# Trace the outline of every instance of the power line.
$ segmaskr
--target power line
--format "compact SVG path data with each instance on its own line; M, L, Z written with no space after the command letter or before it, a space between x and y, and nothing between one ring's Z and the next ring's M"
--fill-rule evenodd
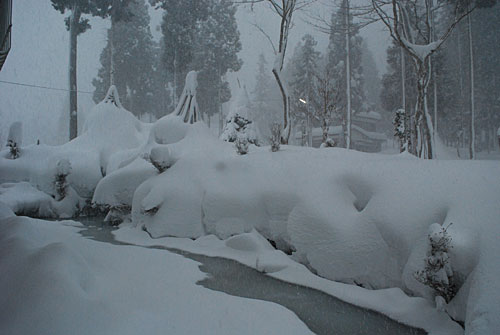
M23 83L13 82L8 81L0 80L0 83L3 83L13 85L29 87L45 89L51 90L62 91L71 92L76 90L70 90L61 88L57 88L45 86L41 86L37 85ZM81 91L77 90L75 91L79 93L89 94L93 94L94 92Z

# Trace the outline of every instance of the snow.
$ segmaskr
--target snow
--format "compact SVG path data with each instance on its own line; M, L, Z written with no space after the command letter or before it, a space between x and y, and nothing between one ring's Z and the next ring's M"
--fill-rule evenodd
M25 181L30 183L40 190L52 196L54 189L53 185L54 177L57 172L57 161L66 160L70 163L72 169L68 179L70 185L81 197L90 198L94 192L96 185L106 172L109 163L113 161L113 156L135 148L145 143L149 135L150 126L140 122L127 110L117 107L108 96L102 102L95 106L86 117L86 121L82 129L82 133L75 139L63 145L58 146L32 145L21 148L22 152L19 158L14 160L7 159L8 155L6 150L0 154L0 183Z
M83 196L102 206L131 208L132 228L129 235L145 236L143 243L159 243L157 239L169 236L192 239L201 253L215 253L214 244L226 255L279 278L319 288L353 303L381 311L399 320L420 326L433 315L441 321L445 317L434 309L435 298L430 290L415 279L414 272L422 269L427 252L429 227L451 225L448 231L451 238L450 263L462 289L448 305L438 304L456 319L465 321L467 334L486 334L500 328L498 300L500 270L497 265L500 207L500 167L497 162L484 161L420 160L407 154L389 156L362 153L338 148L326 150L288 146L282 146L279 152L271 152L270 147L255 147L246 155L238 155L231 144L215 138L202 122L186 123L185 115L169 115L148 126L109 100L97 105L87 117L82 134L76 139L60 147L39 145L22 148L22 155L16 160L6 159L6 150L0 159L1 200L14 212L51 210L58 216L71 216ZM69 185L70 195L60 202L52 200L57 163L64 159L70 163ZM427 326L438 334L457 333L451 325L442 332L435 331L437 322ZM293 253L290 257L270 247L266 239L274 242L278 249ZM147 159L163 163L166 168L161 173ZM9 217L12 213L1 204L0 215ZM372 291L331 281L362 285ZM403 292L422 297L411 301ZM71 262L84 263L69 255ZM324 278L315 277L308 268Z
M453 223L450 229L452 240L451 262L460 279L474 278L470 293L463 294L464 298L451 302L450 309L455 305L467 305L466 313L456 316L470 326L476 323L470 316L477 315L485 323L495 324L496 314L492 312L477 314L476 310L482 310L482 299L490 300L494 293L483 295L483 287L490 287L489 281L495 279L497 271L486 264L496 264L493 256L499 251L496 243L486 241L498 230L496 217L500 216L500 209L497 203L500 193L494 186L500 183L500 168L497 163L486 162L427 161L396 156L391 157L354 152L336 148L326 151L285 146L278 153L271 153L269 147L256 148L246 156L239 156L230 148L208 136L203 126L194 124L179 142L170 144L170 148L178 158L175 164L162 174L151 177L138 187L134 194L132 205L132 219L135 225L145 229L153 237L171 236L197 238L207 234L214 234L222 239L256 230L282 248L295 250L295 257L314 269L321 276L329 279L378 289L396 287L430 298L427 289L415 280L413 273L420 268L426 253L425 243L428 227L434 223L445 224ZM479 278L475 278L477 269L486 268Z
M82 238L77 232L76 222L68 221L60 223L37 220L24 217L8 217L0 220L0 266L4 275L0 275L0 333L5 334L166 334L275 334L277 330L290 334L310 334L308 328L290 311L276 304L250 299L236 297L210 290L196 284L206 276L198 269L198 263L167 251L125 246L110 245Z

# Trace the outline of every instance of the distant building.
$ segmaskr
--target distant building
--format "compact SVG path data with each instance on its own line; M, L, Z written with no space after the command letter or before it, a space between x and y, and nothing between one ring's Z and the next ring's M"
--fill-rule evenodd
M11 38L12 16L12 0L0 0L0 71L4 63L10 50L11 46Z
M351 148L355 150L366 152L380 152L382 145L387 139L386 135L377 131L377 124L381 121L381 117L379 113L372 111L366 112L357 113L353 115L351 130ZM342 126L329 126L328 136L335 140L338 146L342 147L344 142ZM322 129L318 127L312 129L312 147L318 148L322 142ZM300 131L296 133L295 139L296 143L301 144L305 135Z

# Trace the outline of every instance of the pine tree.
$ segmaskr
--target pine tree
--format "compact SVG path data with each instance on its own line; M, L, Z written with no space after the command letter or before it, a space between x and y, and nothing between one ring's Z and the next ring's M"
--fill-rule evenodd
M200 109L210 117L220 112L221 104L230 100L231 94L228 82L224 79L227 71L237 71L241 68L242 62L238 57L237 54L242 48L239 38L239 33L235 19L236 7L230 0L212 0L208 2L207 11L207 18L199 25L195 39L195 55L191 67L195 70L199 71L198 80L199 84L198 101L200 105Z
M308 104L305 115L311 120L315 110L319 108L319 98L317 93L316 82L318 62L320 58L320 53L315 50L317 43L313 36L307 34L302 39L302 43L299 44L295 51L291 64L291 80L289 85L292 92L292 107L295 112L303 108L302 104L299 99L301 99ZM302 114L294 113L295 118L299 119ZM308 110L311 115L307 116Z
M194 42L197 29L200 24L206 17L208 0L150 0L151 5L164 9L164 13L161 25L162 37L162 65L167 76L167 81L171 83L172 99L175 106L184 86L184 81L187 74L191 69L189 68L194 56Z
M108 29L108 42L101 54L101 65L97 78L93 80L93 84L96 88L93 99L97 103L103 99L110 85L110 72L113 71L114 83L118 90L123 106L139 117L147 112L159 115L162 84L155 70L155 59L157 47L153 41L149 26L150 20L145 0L131 0L122 11L129 13L129 19L115 20L113 30ZM111 69L111 54L113 54L113 69ZM112 47L114 51L110 52Z

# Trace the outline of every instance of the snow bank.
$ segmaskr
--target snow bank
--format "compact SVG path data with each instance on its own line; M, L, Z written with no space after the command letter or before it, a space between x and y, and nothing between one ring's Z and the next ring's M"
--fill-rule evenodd
M452 241L451 261L461 284L474 278L469 290L451 303L450 307L467 304L467 309L457 313L456 317L465 321L472 334L476 323L500 325L497 314L483 310L481 301L489 301L499 294L491 288L484 292L499 275L492 267L500 248L490 237L498 235L499 200L500 168L495 162L424 161L403 156L386 156L354 152L336 148L327 151L304 148L285 147L277 153L270 153L268 148L257 148L248 155L240 156L226 146L197 131L192 126L181 141L171 144L170 148L178 157L176 163L163 173L147 180L137 188L133 198L132 217L135 224L146 229L153 237L172 236L197 238L206 234L214 234L223 239L255 229L268 239L273 240L280 249L294 252L294 257L310 267L325 278L372 288L399 287L419 295L430 297L430 292L414 279L414 272L422 268L426 250L425 241L429 225L453 223L449 231ZM485 268L478 279L477 270Z
M277 304L231 296L204 288L195 283L206 276L198 268L198 263L167 251L106 244L82 238L75 232L80 228L72 227L75 222L58 223L19 217L12 217L0 220L0 265L2 272L0 279L0 334L76 334L275 334L281 332L288 334L310 334L309 330L293 313Z
M149 126L143 124L134 117L131 113L115 104L113 99L107 99L114 92L110 89L107 97L100 103L94 107L86 117L86 121L83 127L82 132L77 138L61 146L33 145L22 148L22 154L17 160L7 159L8 155L7 151L3 151L0 157L0 183L11 182L28 182L38 189L49 195L54 195L54 177L57 172L57 162L65 160L71 164L72 170L68 177L69 184L76 191L79 196L90 199L98 182L106 173L108 166L114 155L142 146L146 142L149 131Z
M66 196L62 199L56 200L45 193L33 187L30 183L23 182L17 183L8 183L0 184L0 202L8 207L18 215L22 215L33 216L43 218L66 218L73 217L76 213L83 205L83 201L70 186L68 187Z

